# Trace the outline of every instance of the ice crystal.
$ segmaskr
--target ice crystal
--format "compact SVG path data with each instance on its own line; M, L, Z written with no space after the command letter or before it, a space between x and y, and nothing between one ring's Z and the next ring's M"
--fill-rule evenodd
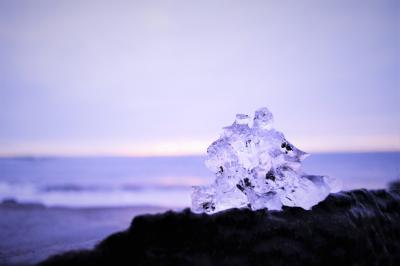
M225 127L222 136L210 145L207 150L206 166L215 174L215 181L210 185L194 187L192 195L192 211L197 212L213 213L230 208L238 208L247 207L253 210L266 208L270 210L280 210L283 206L297 206L305 209L309 209L316 204L326 198L329 193L338 191L339 187L336 181L326 176L310 175L305 174L301 168L301 162L308 154L298 149L285 139L282 133L272 128L273 114L266 108L261 108L255 112L252 127L250 123L252 119L247 115L237 113L235 122L231 126Z

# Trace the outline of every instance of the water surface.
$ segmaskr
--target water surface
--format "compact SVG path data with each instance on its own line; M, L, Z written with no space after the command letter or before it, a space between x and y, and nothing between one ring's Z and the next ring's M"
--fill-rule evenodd
M51 206L117 206L140 205L155 205L171 207L184 207L190 205L190 186L211 183L214 175L204 166L204 156L188 156L186 157L158 157L146 158L124 157L58 157L36 158L32 157L0 158L0 200L11 198L24 202L38 202ZM311 174L323 174L332 176L341 180L344 190L359 188L366 188L371 189L384 188L388 182L400 177L400 153L351 153L341 154L314 154L304 160L304 170Z

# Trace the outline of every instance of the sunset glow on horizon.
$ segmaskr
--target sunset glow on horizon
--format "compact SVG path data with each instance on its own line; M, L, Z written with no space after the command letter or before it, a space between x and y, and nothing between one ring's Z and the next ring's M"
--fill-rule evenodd
M7 146L3 144L3 149L0 153L0 157L27 156L123 156L146 157L171 156L192 156L205 155L207 148L212 142L212 140L192 141L182 141L152 142L144 143L116 143L105 145L100 143L96 144L85 144L77 145L76 143L66 146L59 144L22 144L21 147L13 147L7 150ZM289 139L292 143L308 153L331 153L354 152L400 152L400 143L395 136L388 136L383 139L380 136L376 137L357 137L353 138L345 137L335 139L324 136L325 137L315 137L311 139L303 139L299 138Z

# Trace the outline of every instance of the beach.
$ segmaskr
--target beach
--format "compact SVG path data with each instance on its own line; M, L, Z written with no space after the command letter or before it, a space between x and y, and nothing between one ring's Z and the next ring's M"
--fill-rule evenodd
M148 266L226 266L310 266L343 265L400 266L400 0L298 1L110 1L104 0L0 1L0 266Z
M145 214L163 213L168 210L181 210L190 206L191 186L211 183L214 175L203 166L204 157L192 157L131 158L127 157L61 158L0 158L0 203L0 240L0 265L32 265L50 256L71 250L90 249L111 234L125 230L129 227L133 218ZM399 176L400 153L361 153L359 154L315 154L306 159L304 167L308 173L320 173L335 177L342 181L344 191L358 188L377 189L385 188L387 183Z
M211 215L194 213L187 209L180 211L170 211L154 215L135 216L129 229L110 235L98 244L95 249L74 251L54 256L38 265L43 266L61 266L72 265L76 266L123 265L167 265L224 266L261 265L266 266L299 265L310 266L333 265L374 265L397 266L400 262L400 204L399 183L394 183L389 190L370 190L362 189L332 194L308 211L297 207L286 207L281 211L258 210L254 211L247 208L231 209Z
M85 208L46 207L39 204L23 204L7 203L0 205L0 265L33 265L46 258L51 255L70 250L93 248L97 243L110 234L123 230L129 227L133 217L142 214L165 212L166 208L148 206L126 207L113 207L103 208L99 207Z

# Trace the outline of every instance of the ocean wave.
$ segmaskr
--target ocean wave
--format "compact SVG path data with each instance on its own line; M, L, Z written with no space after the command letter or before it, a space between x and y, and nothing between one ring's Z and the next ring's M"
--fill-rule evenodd
M160 190L186 190L192 187L189 185L181 185L149 184L142 185L136 184L123 184L118 186L102 185L91 185L69 184L63 184L59 185L49 185L39 188L40 191L45 193L48 192L85 192L108 191L113 191L117 190L126 191L137 191L153 189Z
M109 206L148 205L153 205L173 207L182 207L190 205L190 190L191 186L187 185L143 184L145 185L133 184L119 184L115 185L97 184L80 184L72 183L64 184L36 185L32 183L12 183L0 182L0 201L12 198L19 202L36 202L51 206L84 207Z

